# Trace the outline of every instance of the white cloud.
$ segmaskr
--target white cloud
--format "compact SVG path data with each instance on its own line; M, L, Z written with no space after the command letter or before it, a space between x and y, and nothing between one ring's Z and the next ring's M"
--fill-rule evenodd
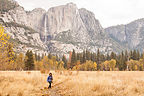
M78 8L83 8L83 7L95 13L96 18L100 21L103 27L106 27L119 24L125 24L130 22L134 20L139 18L143 18L144 16L144 11L143 13L144 8L143 3L144 5L144 0L15 0L18 1L20 5L21 5L27 10L31 10L37 7L39 7L43 8L47 10L51 7L57 6L59 5L63 5L70 2L73 2L77 4Z

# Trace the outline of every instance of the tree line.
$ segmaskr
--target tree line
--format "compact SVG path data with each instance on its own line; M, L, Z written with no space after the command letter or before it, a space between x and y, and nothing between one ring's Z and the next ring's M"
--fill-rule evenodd
M87 50L85 50L81 53L76 53L74 49L71 53L70 51L70 55L69 59L66 59L66 58L64 55L62 60L63 60L65 66L64 67L64 68L69 69L78 70L87 71L96 70L107 71L118 70L122 71L126 70L133 71L140 70L140 71L144 70L144 58L143 54L140 53L139 50L135 50L127 51L128 50L123 51L119 54L114 53L116 52L111 52L110 54L106 54L106 55L100 52L99 48L96 53L91 52Z
M143 71L144 69L144 55L137 50L125 51L123 51L119 54L114 53L116 52L112 52L109 54L105 54L101 53L99 49L98 49L96 53L91 52L87 50L84 50L84 51L80 53L76 53L74 49L72 52L69 52L69 58L64 55L61 58L56 55L53 55L49 53L48 55L44 54L39 54L35 53L35 54L30 50L28 50L25 54L21 53L17 54L13 51L14 46L10 41L10 36L4 32L4 29L1 25L0 28L0 70L39 70L43 69L56 70L65 70L63 69L70 70L91 71L95 71L99 70L104 71L112 71L116 70L125 71L125 70L132 71Z

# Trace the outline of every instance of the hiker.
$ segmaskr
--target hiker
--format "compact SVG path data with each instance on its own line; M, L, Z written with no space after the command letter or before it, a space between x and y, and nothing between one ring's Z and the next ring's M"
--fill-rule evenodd
M47 82L49 82L49 86L48 89L51 88L51 84L53 79L52 74L53 73L49 73L49 75L47 79Z

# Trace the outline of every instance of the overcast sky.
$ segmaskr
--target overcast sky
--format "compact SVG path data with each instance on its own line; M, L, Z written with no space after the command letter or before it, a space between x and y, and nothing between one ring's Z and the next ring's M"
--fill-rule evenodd
M59 5L63 5L67 3L72 2L76 4L77 4L78 8L85 8L95 13L95 17L99 20L102 26L105 27L121 24L126 24L132 21L140 18L144 18L144 0L16 0L19 4L25 8L25 10L31 10L38 7L43 8L47 10L51 7L57 6Z

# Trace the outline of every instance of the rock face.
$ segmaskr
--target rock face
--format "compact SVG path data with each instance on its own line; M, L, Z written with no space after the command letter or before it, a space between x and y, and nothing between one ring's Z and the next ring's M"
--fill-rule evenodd
M80 42L89 42L89 39L85 38L89 36L86 29L84 24L80 16L79 10L78 9L75 4L71 3L69 4L57 7L51 8L49 9L47 13L48 19L48 23L47 27L48 26L47 30L49 35L51 35L54 39L56 36L56 35L61 33L62 32L71 30L70 31L71 35L72 35L74 40Z
M15 8L16 9L11 10L8 12L4 14L3 13L3 18L2 18L4 22L13 22L27 26L31 27L32 28L38 32L40 32L44 31L44 19L46 11L44 9L38 8L33 10L29 12L25 11L23 7L19 6ZM43 35L42 32L41 35Z
M55 53L59 53L59 54L63 53L67 53L73 49L74 49L79 52L80 52L85 49L87 49L93 52L96 52L98 48L103 52L107 53L108 52L114 51L118 52L122 50L124 48L108 36L105 34L104 30L97 19L95 19L95 15L91 12L85 9L78 9L76 5L72 3L68 3L70 4L55 7L51 8L46 12L44 9L38 8L35 9L29 12L25 11L23 7L19 6L3 14L1 14L0 19L7 27L8 32L14 40L18 40L20 44L26 46L26 48L31 48L34 50L51 51L49 52ZM27 45L32 45L30 46ZM23 49L18 49L21 50Z
M119 43L120 43L124 45L129 45L125 47L128 47L126 48L135 49L140 49L142 51L144 47L143 45L144 41L144 19L138 19L140 20L136 20L126 25L123 25L113 26L105 29L105 32L109 34L110 36L111 37Z

